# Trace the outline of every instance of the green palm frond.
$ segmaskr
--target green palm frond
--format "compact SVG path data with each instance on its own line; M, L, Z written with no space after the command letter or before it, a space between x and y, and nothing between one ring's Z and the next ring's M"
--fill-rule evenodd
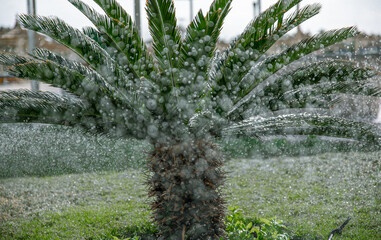
M78 54L81 57L91 66L99 72L109 82L110 76L114 76L117 84L117 86L126 86L131 85L130 81L134 81L134 79L128 78L126 74L120 68L110 56L100 45L77 29L75 29L68 25L63 21L58 18L50 18L38 16L26 15L23 14L19 16L20 21L25 28L45 34L68 47Z
M321 8L321 4L316 4L308 5L299 10L294 12L286 18L285 15L290 9L300 2L300 0L292 1L280 1L259 15L246 29L233 43L232 50L239 49L242 51L253 50L252 56L250 60L255 61L259 59L275 42L285 34L300 24L318 14ZM227 61L229 64L229 59Z
M35 48L33 51L32 57L37 59L41 61L45 61L48 60L57 63L57 64L68 68L69 69L79 72L81 74L86 76L95 71L81 63L76 61L69 60L47 49L41 48Z
M326 111L331 112L331 110L335 108L336 105L344 101L344 96L335 94L311 94L308 92L295 92L295 94L286 95L281 98L270 96L265 96L261 97L261 101L256 101L254 100L245 102L240 106L234 106L231 111L227 113L227 118L232 121L235 122L244 120L253 116L260 116L277 115L281 112L292 112L299 111L303 112L314 111Z
M137 78L149 75L153 70L153 65L149 58L148 59L142 58L142 53L146 51L142 42L138 35L138 32L129 32L135 29L129 29L118 20L102 15L86 4L79 0L69 0L72 4L86 16L97 28L102 35L107 35L107 40L113 42L107 44L109 49L106 50L116 57L113 57L120 66L126 66L123 68L127 74L133 73L134 78ZM140 41L140 45L136 44ZM144 49L141 49L142 45Z
M279 20L279 25L276 27L272 27L267 35L254 35L255 39L251 39L251 41L241 44L234 49L239 49L238 53L239 52L244 52L249 50L251 54L249 54L247 59L242 59L242 55L241 57L240 54L235 55L227 60L227 66L233 69L235 65L239 63L242 64L241 71L238 73L241 78L249 71L253 61L258 61L258 59L264 55L269 48L273 46L277 40L297 26L305 21L318 14L322 6L318 4L311 4L313 5L308 5L298 11L296 11L292 14L288 18L281 21Z
M247 26L244 32L233 42L232 49L239 47L245 48L250 45L253 49L260 50L263 44L263 42L269 38L271 38L275 31L281 29L283 26L283 18L286 13L293 7L302 1L300 0L280 0L263 12Z
M223 79L225 78L235 78L240 79L249 71L254 62L255 62L280 38L298 25L319 13L321 6L317 4L308 5L300 10L295 12L285 19L285 13L301 1L299 0L287 0L285 1L279 1L261 14L249 24L243 33L236 39L232 43L218 63L220 71L224 71L224 77L219 79L218 80L218 85L226 84L230 81Z
M329 83L321 83L308 86L304 86L291 90L285 92L280 96L264 98L264 103L262 106L267 108L272 111L277 111L282 109L297 108L317 108L334 109L336 104L343 101L344 98L352 98L361 96L374 97L381 97L381 89L380 84L376 81L347 81L349 82ZM254 106L250 106L249 109L253 107Z
M331 45L349 37L354 36L357 32L356 28L352 27L342 29L327 31L301 41L301 42L290 47L278 54L270 56L259 62L250 64L253 65L245 76L240 78L236 77L231 77L228 82L220 82L221 79L234 73L234 76L238 76L238 73L227 69L221 72L215 67L211 69L216 71L215 75L220 76L213 85L213 91L212 95L221 101L225 103L227 98L230 103L224 107L220 105L216 111L220 114L226 114L226 112L231 112L231 107L236 105L243 99L251 95L250 93L261 83L286 66L315 51ZM219 65L219 60L218 59L214 65ZM234 68L238 71L239 67L238 65ZM220 58L224 59L224 54Z
M119 34L124 34L120 30L119 26L114 24L110 19L100 14L95 10L91 7L84 3L80 0L69 0L69 2L85 15L96 27L99 32L95 38L99 40L99 37L105 39L102 41L107 41L106 45L107 47L106 51L111 52L114 57L114 59L120 66L127 65L124 69L126 71L126 75L132 73L134 78L138 78L139 77L135 70L129 61L130 56L124 52L120 48L120 44L123 44L120 39L116 39ZM123 54L126 56L122 58L118 55ZM116 51L120 54L115 54ZM91 34L95 34L93 31ZM125 35L129 33L125 33L124 38Z
M253 104L248 106L245 112L238 115L233 115L229 116L229 118L237 120L237 116L240 119L245 119L241 117L250 113L250 116L263 115L263 113L283 111L285 110L288 111L300 109L310 109L312 110L317 109L321 109L330 110L334 108L336 104L343 101L343 97L341 95L331 94L321 95L323 94L311 94L307 91L301 91L297 92L294 92L294 94L285 95L280 98L264 98L264 104Z
M178 83L179 87L186 85L193 85L198 86L195 88L187 87L188 91L184 91L182 95L188 95L195 92L200 93L194 95L197 99L206 92L209 87L207 85L207 80L209 76L208 72L212 66L210 63L212 58L215 53L217 43L222 27L223 22L230 9L232 1L230 0L214 0L208 12L205 17L202 11L200 10L187 29L184 41L181 47L181 62L182 74L181 78L186 80Z
M147 0L146 7L148 18L149 28L151 35L153 39L153 48L155 52L155 56L158 63L161 71L169 71L172 76L172 85L175 86L175 80L173 76L173 69L177 68L179 64L180 56L180 49L182 42L181 35L177 25L177 20L175 14L175 9L174 5L173 0Z
M328 59L310 63L304 63L299 67L290 71L285 71L276 75L272 75L273 79L263 82L263 87L256 88L251 94L240 101L229 111L228 115L230 119L243 119L240 115L244 109L251 109L255 108L260 109L264 108L268 110L275 111L285 108L306 107L310 107L331 108L339 97L336 95L346 93L371 96L371 92L375 97L379 90L377 84L371 83L367 80L377 74L373 69L357 67L355 62ZM257 103L256 102L260 91L261 101ZM363 90L357 86L360 84L364 86Z
M311 89L299 89L296 91L285 94L278 98L269 100L267 105L271 111L277 111L283 109L292 108L296 109L297 108L316 108L333 109L336 103L343 101L342 95L332 94L322 94L322 91L317 90L309 91Z
M115 47L113 41L106 35L108 34L100 33L96 28L90 27L83 27L82 30L83 33L97 43L104 49L107 51L111 45L115 50ZM115 54L111 51L112 52L108 51L108 52L112 58Z
M136 38L141 40L135 44L139 44L143 43L139 33L139 29L136 26L131 17L125 10L117 1L113 0L94 0L94 2L100 6L105 13L111 18L122 23L123 23L124 26L128 27L130 33L134 35ZM145 47L141 47L142 49Z
M0 122L39 122L53 124L66 124L77 123L78 117L84 112L87 107L81 100L68 96L59 96L53 93L47 92L37 92L26 90L14 90L12 91L0 91Z
M362 96L379 97L381 88L379 83L375 82L368 81L364 83L364 81L347 81L349 82L329 83L324 83L316 84L308 86L304 86L291 90L285 92L277 98L280 101L292 98L293 96L298 95L299 99L303 98L307 98L311 96L323 95L327 95L348 94Z
M37 48L32 55L35 59L20 57L10 54L0 54L0 64L9 66L8 72L12 75L21 78L25 78L33 80L41 81L66 90L96 105L104 97L111 97L115 103L120 105L123 100L129 103L133 102L132 97L127 94L120 91L120 89L116 89L106 82L106 80L95 71L90 68L83 66L81 63L70 61L45 49Z
M314 135L329 136L345 138L368 142L374 144L381 145L381 128L374 124L368 122L358 121L354 121L332 116L312 113L302 113L298 114L289 114L266 118L252 118L241 122L223 130L225 135L240 135L258 137L277 135Z
M13 123L17 122L54 124L67 126L80 127L90 132L101 134L114 131L118 125L116 120L120 121L120 119L113 118L104 113L101 114L98 112L87 103L70 95L61 96L50 92L37 92L26 90L14 90L12 91L0 91L0 123ZM123 129L124 134L127 136L131 133Z
M265 44L261 45L264 46L262 53L266 48L268 49L270 45L273 45L269 42L275 41L279 38L275 35L279 34L279 37L281 37L299 25L313 17L319 13L322 7L320 4L310 4L305 6L298 11L298 10L294 11L292 14L282 21L281 25L273 32L270 34L274 37L269 39L270 41Z
M82 88L82 84L85 77L77 72L74 71L59 65L51 61L44 61L46 62L36 61L31 59L29 62L22 64L12 65L9 70L10 74L19 78L24 78L32 80L36 80L40 81L57 86L74 93L80 96L83 92Z
M357 66L357 63L349 61L328 59L329 60L325 60L314 62L311 64L306 64L298 68L288 75L290 76L292 88L302 85L308 85L326 82L336 82L355 81L370 78L376 75L377 73L374 69L362 67Z
M60 19L55 17L51 18L21 14L19 17L21 24L26 28L40 33L45 34L68 47L74 51L80 56L88 63L95 68L99 68L98 67L103 64L107 64L110 60L106 57L110 55L103 49L94 41L88 37L78 30L73 28Z
M228 13L230 12L231 8L232 0L214 0L211 5L209 11L206 16L206 18L208 22L209 27L213 25L214 26L210 34L212 41L213 44L216 44L220 35L224 21Z
M25 57L12 54L10 54L0 53L0 65L10 66L13 65L18 64L22 64L26 63L30 61L31 60Z
M113 0L94 0L102 9L107 15L112 23L112 26L117 26L117 28L113 29L113 33L115 32L119 32L119 38L115 36L118 40L124 43L124 46L121 46L121 49L126 53L128 53L129 60L134 67L135 64L143 76L148 76L152 71L156 71L153 62L152 56L148 53L146 45L143 40L140 34L138 29L130 16L117 1Z
M211 5L209 10L206 16L204 16L201 10L200 10L187 29L185 38L184 42L182 46L183 60L187 62L187 66L186 67L192 65L192 62L197 68L197 61L202 57L211 57L215 50L219 35L225 18L229 12L232 0L215 0ZM206 60L206 63L210 62Z
M233 101L237 102L252 91L260 83L267 79L270 76L282 68L306 55L311 53L317 50L322 49L343 40L354 36L358 33L356 28L352 27L328 31L303 40L299 43L292 46L280 53L267 58L252 68L248 74L241 80L233 90L239 92L238 96L235 96Z
M245 106L234 110L236 111L229 112L229 119L236 121L245 119L246 117L255 116L260 116L281 111L294 111L300 109L303 111L314 111L318 109L324 109L329 111L337 108L337 104L341 103L347 99L360 96L375 97L379 97L381 94L381 89L378 82L368 82L356 81L358 82L332 83L325 83L309 86L305 86L292 90L286 91L283 95L274 97L269 95L261 97L262 101L259 103L252 101L251 104L244 104Z
M87 66L86 66L79 62L69 60L61 56L46 49L36 48L33 52L32 56L37 59L43 62L47 61L51 61L60 66L75 72L85 77L82 83L81 95L88 94L89 92L93 92L92 96L93 94L98 95L98 98L105 97L105 96L110 97L118 104L123 100L128 100L129 98L126 94L122 94L121 89L117 89L108 83L98 72ZM58 83L53 83L50 80L49 84L58 85ZM45 81L47 80L41 79L34 79L40 81ZM93 91L99 88L99 91ZM94 86L99 86L95 89ZM70 88L66 89L70 91ZM77 92L72 92L75 94Z
M293 91L297 92L306 89L316 89L315 94L314 91L308 92L312 95L323 94L334 94L337 90L337 93L345 93L345 90L352 85L355 86L359 84L359 82L366 83L368 79L378 74L377 72L369 68L364 68L356 66L356 63L348 61L330 60L324 60L322 61L314 62L311 64L306 64L292 71L280 75L273 81L268 83L266 87L262 90L265 96L272 96L273 98L279 98L283 95Z
M80 0L67 0L75 7L85 16L98 28L99 31L98 25L95 24L100 21L100 17L104 16L99 13L93 8L86 4Z
M102 97L111 97L117 102L129 100L127 103L133 102L132 98L107 84L96 72L88 72L86 76L85 76L74 70L70 69L63 64L58 64L50 60L44 61L29 59L27 63L12 65L8 71L10 74L19 78L23 78L40 81L62 88L80 97L96 104L98 104Z
M306 64L294 70L290 73L285 74L281 74L278 78L263 89L264 95L271 95L277 97L281 96L289 91L298 91L298 89L308 88L312 88L321 89L316 91L321 94L332 94L336 91L340 93L345 93L345 90L352 85L354 87L361 82L364 84L371 78L377 75L377 73L374 69L361 67L356 66L356 62L335 60L330 59L328 60L318 61L311 64Z
M341 93L354 96L362 96L377 97L381 97L381 87L379 81L380 80L370 80L364 83L363 81L339 83L335 85L333 90L329 89L329 91L332 91Z

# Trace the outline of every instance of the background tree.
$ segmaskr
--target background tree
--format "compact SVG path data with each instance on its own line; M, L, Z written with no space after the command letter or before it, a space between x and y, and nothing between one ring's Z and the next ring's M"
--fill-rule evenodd
M150 173L147 182L152 200L153 215L163 239L217 239L224 235L224 200L218 189L224 183L223 158L217 146L213 144L213 138L229 134L243 134L255 137L284 134L336 136L380 145L380 133L378 127L369 123L340 118L330 113L330 108L346 94L380 97L380 90L375 83L375 73L372 69L360 68L353 62L334 60L297 61L304 56L357 34L357 30L352 27L325 32L306 39L276 54L268 54L268 50L286 33L319 12L320 4L312 4L288 14L301 0L280 0L249 23L245 31L232 42L229 48L222 52L215 51L223 22L229 11L233 0L214 0L206 14L200 10L186 30L184 38L178 29L173 0L148 0L146 4L150 32L153 39L153 56L147 52L147 48L130 16L115 0L94 0L106 14L101 14L79 0L68 0L95 25L78 31L56 17L20 15L19 19L23 27L47 35L73 50L84 60L85 64L68 60L45 49L37 49L27 58L4 53L0 54L0 63L9 66L9 73L20 78L33 79L57 86L67 91L67 95L61 96L46 92L33 92L25 90L0 92L0 122L36 122L81 127L91 132L129 138L146 139L152 143L153 149L147 162Z

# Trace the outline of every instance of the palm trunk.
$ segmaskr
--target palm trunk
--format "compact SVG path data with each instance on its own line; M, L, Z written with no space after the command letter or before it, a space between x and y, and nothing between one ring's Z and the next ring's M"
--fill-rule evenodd
M218 148L213 144L201 140L196 142L179 143L174 145L168 146L162 145L157 147L150 153L149 164L149 169L152 173L148 182L150 189L149 195L154 198L152 204L153 216L156 223L158 223L162 239L187 239L196 240L218 239L224 235L224 200L218 190L224 181L224 173L220 170L224 160Z

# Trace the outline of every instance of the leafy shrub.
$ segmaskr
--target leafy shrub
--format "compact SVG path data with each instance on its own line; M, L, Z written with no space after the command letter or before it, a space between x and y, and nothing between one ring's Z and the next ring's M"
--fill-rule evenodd
M243 216L243 212L237 207L229 207L229 212L225 220L227 240L290 240L288 229L281 223L283 222L274 219L254 218L254 219ZM139 240L146 239L147 236L142 238L138 231L131 235L127 234L119 238L114 236L112 240ZM150 233L155 234L156 230L153 225L148 228ZM221 237L220 240L224 240ZM140 236L134 235L136 234Z
M261 218L255 219L245 218L241 210L237 207L229 207L230 212L228 213L225 224L226 224L226 230L227 236L229 240L254 240L252 239L261 240L290 240L289 236L287 232L287 228L282 224L282 221L278 221L274 219L269 219L271 220Z
M120 239L116 237L113 237L113 240L139 240L141 239L137 236L136 236L132 238L128 237L130 238Z

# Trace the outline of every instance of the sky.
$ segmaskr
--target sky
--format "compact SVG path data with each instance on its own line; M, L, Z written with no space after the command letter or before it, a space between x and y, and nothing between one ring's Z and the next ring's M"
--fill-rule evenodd
M349 26L358 26L359 30L369 34L381 34L381 0L304 0L301 5L302 6L313 3L321 3L323 7L320 14L306 22L302 26L302 30L313 34L320 31ZM81 13L66 0L36 0L37 10L37 14L45 16L58 16L73 26L79 28L92 25ZM253 4L256 0L235 0L232 5L232 9L226 20L221 36L222 40L230 40L243 31L254 15ZM27 0L0 0L0 26L13 27L15 22L16 15L27 11L26 6ZM190 22L189 5L189 0L175 0L178 21L181 26L185 27ZM205 14L212 0L193 0L194 14L201 8ZM143 31L143 38L149 40L149 34L147 21L144 12L145 0L141 0ZM119 0L120 3L132 16L134 11L134 0ZM276 2L276 0L262 0L262 10L263 10ZM102 11L90 0L82 0L100 11Z

